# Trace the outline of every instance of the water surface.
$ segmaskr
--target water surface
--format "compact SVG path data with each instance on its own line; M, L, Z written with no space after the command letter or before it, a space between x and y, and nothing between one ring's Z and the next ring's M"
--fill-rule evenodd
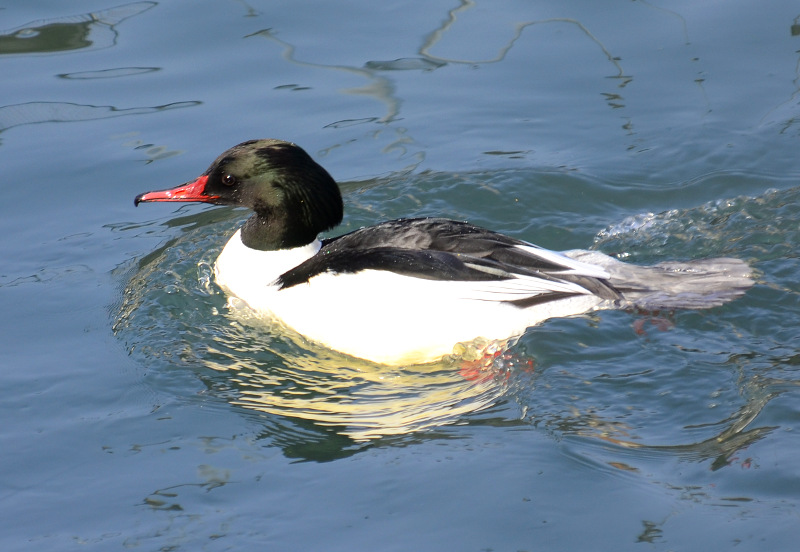
M0 282L2 501L2 550L77 549L483 550L686 549L795 550L798 535L798 281L800 10L793 2L715 4L632 2L482 2L376 3L352 2L140 2L124 4L42 2L4 5L0 45L4 81L0 120L0 159L4 172ZM553 249L594 248L638 264L725 255L746 259L755 269L757 284L742 300L706 312L646 313L606 312L549 322L531 330L488 367L451 362L389 369L348 359L308 343L285 329L236 318L210 274L215 256L247 212L228 208L131 204L136 193L176 185L200 174L219 152L244 139L275 136L300 143L340 181L347 207L342 232L392 217L436 215L471 221Z

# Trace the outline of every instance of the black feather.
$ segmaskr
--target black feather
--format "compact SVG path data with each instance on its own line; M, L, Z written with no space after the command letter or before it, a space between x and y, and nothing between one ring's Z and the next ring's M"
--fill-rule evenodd
M382 270L424 279L452 281L487 281L510 280L520 276L531 276L553 281L574 283L601 297L614 300L621 296L607 281L590 277L563 273L571 268L535 254L535 250L518 248L530 244L466 223L444 219L420 218L393 220L323 241L320 251L316 255L280 276L277 282L281 290L307 282L315 276L325 273L357 273L364 270ZM560 292L538 294L509 302L522 308L568 297L575 294Z

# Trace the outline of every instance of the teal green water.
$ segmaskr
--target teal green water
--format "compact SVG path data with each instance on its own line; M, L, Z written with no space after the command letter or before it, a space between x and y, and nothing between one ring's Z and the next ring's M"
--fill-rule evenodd
M798 536L798 392L800 191L800 9L792 2L718 4L623 2L497 2L369 3L353 2L142 2L123 5L32 3L3 5L0 39L1 88L0 165L4 168L0 284L0 507L2 550L240 550L671 550L684 549L795 550ZM214 258L247 211L189 205L132 207L135 194L181 183L201 173L220 151L245 139L272 136L297 141L339 179L347 207L342 232L389 218L433 215L465 220L555 249L594 248L638 264L724 255L745 259L755 268L757 284L743 299L707 312L602 312L534 327L488 369L477 374L457 362L389 368L354 361L308 343L286 330L235 317L211 275Z

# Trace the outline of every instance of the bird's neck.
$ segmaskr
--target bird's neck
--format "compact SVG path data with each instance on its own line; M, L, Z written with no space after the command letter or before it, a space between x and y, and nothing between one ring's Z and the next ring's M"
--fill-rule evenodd
M264 251L291 249L307 245L313 242L317 237L318 232L297 221L290 221L284 210L276 210L267 214L261 213L255 213L243 224L241 231L241 239L245 246L252 249Z

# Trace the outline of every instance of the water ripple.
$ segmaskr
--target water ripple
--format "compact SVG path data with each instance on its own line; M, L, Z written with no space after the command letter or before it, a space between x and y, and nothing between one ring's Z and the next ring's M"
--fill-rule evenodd
M761 284L735 303L706 312L648 313L605 312L583 317L551 321L527 333L505 358L472 371L454 360L426 366L384 367L350 358L312 344L281 325L246 315L215 286L211 267L225 240L242 219L242 211L218 209L172 219L162 225L128 225L116 231L165 235L166 244L136 262L129 276L115 322L115 332L135 358L170 386L168 374L177 369L193 373L203 382L211 396L261 417L266 436L289 451L325 439L335 455L375 439L421 435L457 435L441 429L454 424L523 424L544 430L557 439L578 439L587 454L598 444L610 451L609 465L628 472L665 453L692 462L710 461L713 470L730 464L739 452L773 432L790 413L774 412L775 399L798 390L797 366L799 334L795 305L800 305L800 292L796 280L800 234L794 214L800 201L800 188L712 201L694 208L633 216L596 233L595 247L635 262L727 255L748 259L759 272ZM355 210L364 214L374 198L393 193L382 186L360 190ZM423 179L457 186L464 176L425 175Z

